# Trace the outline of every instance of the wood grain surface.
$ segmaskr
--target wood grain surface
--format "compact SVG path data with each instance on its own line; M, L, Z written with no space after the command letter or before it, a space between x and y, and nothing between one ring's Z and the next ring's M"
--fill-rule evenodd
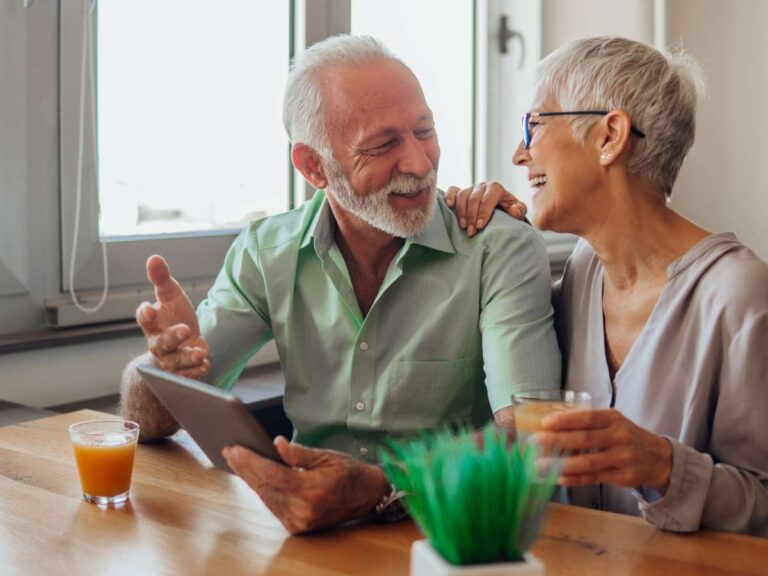
M148 574L281 574L301 576L326 575L408 575L410 544L421 536L412 523L350 526L317 534L291 538L257 496L238 478L215 469L184 431L161 443L138 446L130 501L118 508L104 508L83 502L67 428L72 422L116 417L84 410L0 428L0 575L87 574L143 575ZM637 518L552 504L534 553L545 562L547 575L648 574L653 575L768 574L768 540L708 531L686 535L667 534Z

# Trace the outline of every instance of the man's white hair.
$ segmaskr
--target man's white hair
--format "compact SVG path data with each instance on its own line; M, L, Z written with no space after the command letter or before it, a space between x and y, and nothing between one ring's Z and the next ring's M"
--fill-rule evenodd
M292 143L304 143L325 158L332 158L331 150L324 118L322 91L322 73L330 68L356 66L378 59L391 59L402 63L378 40L369 36L338 35L326 39L313 45L298 55L294 60L288 77L283 104L283 119L285 128Z
M564 111L621 109L628 113L634 126L645 134L645 138L633 138L635 147L627 168L669 198L683 161L694 140L697 95L704 91L703 73L694 59L680 50L663 53L650 45L619 37L597 37L570 42L551 53L538 66L535 79L537 102L551 96ZM575 137L583 143L589 127L600 119L595 116L573 116L571 122Z

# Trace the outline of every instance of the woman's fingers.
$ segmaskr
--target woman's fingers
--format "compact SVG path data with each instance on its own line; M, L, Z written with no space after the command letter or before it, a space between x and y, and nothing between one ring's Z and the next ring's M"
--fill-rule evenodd
M583 450L600 449L610 447L616 443L616 439L610 428L598 428L594 429L560 432L540 432L531 437L531 441L543 448L554 448L571 451L576 450Z
M617 410L611 409L575 409L551 413L542 419L542 425L545 431L552 432L558 432L582 430L598 428L606 428L615 424L623 417Z
M460 192L460 188L456 186L449 187L445 193L445 201L449 208L453 208L456 198L457 194Z
M478 224L479 217L482 205L483 205L487 187L485 182L479 182L473 186L467 201L467 211L466 215L467 227L467 232L470 237L475 235L479 227Z
M459 222L459 224L462 229L467 229L469 224L468 215L468 211L469 199L474 188L475 187L467 187L456 193L454 211Z

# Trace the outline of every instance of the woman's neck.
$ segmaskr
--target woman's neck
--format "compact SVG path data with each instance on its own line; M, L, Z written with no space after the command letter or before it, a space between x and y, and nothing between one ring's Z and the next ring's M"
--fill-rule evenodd
M606 279L618 290L631 290L637 285L658 281L662 275L665 279L668 266L679 258L710 233L689 221L667 206L665 200L652 190L638 186L627 188L615 190L611 201L607 203L599 222L594 223L583 235L595 250L604 267Z

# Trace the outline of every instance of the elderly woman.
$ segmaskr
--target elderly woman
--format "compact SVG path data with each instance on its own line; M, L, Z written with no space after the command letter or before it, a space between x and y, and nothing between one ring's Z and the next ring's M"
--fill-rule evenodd
M537 436L540 444L572 450L560 480L575 504L642 516L658 527L679 532L708 528L768 536L768 267L730 233L716 235L683 218L667 206L678 172L694 138L698 69L689 58L664 54L648 45L620 38L596 38L568 43L538 65L535 106L523 118L523 139L514 157L514 163L527 169L533 192L534 224L543 229L573 233L581 237L554 292L556 325L564 361L564 387L591 393L594 409L561 413L544 419L545 431ZM478 219L480 200L511 206L516 200L496 185L449 191L449 204L455 201L458 215L473 224Z

